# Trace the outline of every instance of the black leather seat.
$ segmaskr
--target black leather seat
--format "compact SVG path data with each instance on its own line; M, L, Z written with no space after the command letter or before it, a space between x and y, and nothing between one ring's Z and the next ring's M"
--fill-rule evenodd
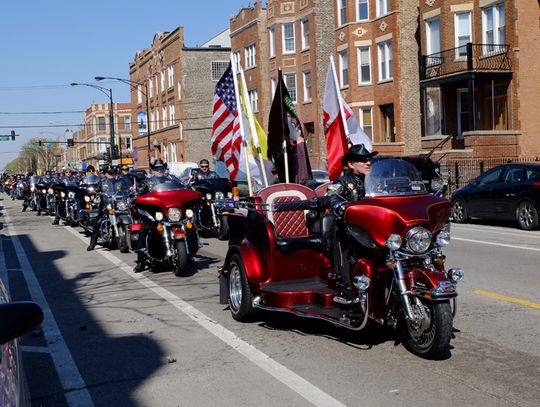
M285 254L289 254L302 249L306 250L323 251L327 248L323 237L319 235L307 235L309 236L289 237L280 237L277 239L276 246L278 252Z

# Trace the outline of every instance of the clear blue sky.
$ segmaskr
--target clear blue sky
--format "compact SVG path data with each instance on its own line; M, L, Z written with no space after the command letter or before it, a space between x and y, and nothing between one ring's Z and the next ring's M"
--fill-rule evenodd
M20 147L31 138L63 138L67 130L77 130L76 125L83 122L83 113L59 114L12 114L22 113L83 111L92 103L108 103L108 98L97 90L87 87L69 87L71 82L83 82L97 84L93 78L98 75L129 78L129 64L134 58L136 51L149 48L156 32L170 31L179 26L184 26L185 45L190 47L201 44L229 27L229 19L242 8L251 4L250 0L163 0L155 2L138 0L95 0L89 1L67 0L4 1L1 10L0 37L0 134L9 134L12 129L19 135L16 142L0 140L0 170L10 161L16 158ZM114 103L129 103L129 86L109 80L100 84L113 90ZM44 126L33 128L15 128L15 126Z

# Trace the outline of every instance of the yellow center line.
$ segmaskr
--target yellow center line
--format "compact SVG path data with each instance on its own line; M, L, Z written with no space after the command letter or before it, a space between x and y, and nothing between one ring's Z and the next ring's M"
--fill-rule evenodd
M527 306L536 309L540 309L540 303L536 303L531 301L525 300L496 293L484 290L476 290L472 293L479 295L499 300L507 302L515 303Z

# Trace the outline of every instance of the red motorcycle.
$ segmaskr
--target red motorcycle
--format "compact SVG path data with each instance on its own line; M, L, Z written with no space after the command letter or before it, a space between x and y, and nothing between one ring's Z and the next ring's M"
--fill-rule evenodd
M129 227L129 239L132 251L142 251L146 262L155 268L171 268L176 276L184 276L186 272L188 259L196 253L200 246L199 235L194 220L194 215L201 199L201 194L188 188L179 182L174 181L154 185L151 191L139 196L132 201L130 208L133 222Z
M413 353L426 358L435 357L448 351L453 328L452 304L457 296L456 285L464 276L461 268L446 269L442 248L450 242L449 219L451 208L449 200L427 193L420 175L412 165L402 160L392 158L375 160L365 181L366 197L358 202L347 202L340 198L339 186L329 185L326 198L317 197L313 191L301 185L279 184L265 188L229 218L230 237L229 248L220 278L220 301L229 305L233 318L241 322L253 320L259 310L287 312L303 317L321 319L352 330L362 330L369 320L399 330L403 335L403 343ZM354 300L341 303L342 277L337 267L344 267L349 271ZM347 259L341 254L346 246Z

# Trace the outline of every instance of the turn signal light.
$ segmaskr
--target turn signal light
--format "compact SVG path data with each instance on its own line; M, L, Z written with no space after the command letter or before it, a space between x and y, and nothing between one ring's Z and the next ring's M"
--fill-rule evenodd
M86 209L90 209L90 204L87 203L85 206Z
M114 210L112 209L110 209L107 211L109 215L114 215Z
M186 228L188 229L192 229L193 227L193 223L191 222L187 222L185 225Z
M158 224L156 228L157 232L161 233L162 231L163 233L164 227L162 224Z

